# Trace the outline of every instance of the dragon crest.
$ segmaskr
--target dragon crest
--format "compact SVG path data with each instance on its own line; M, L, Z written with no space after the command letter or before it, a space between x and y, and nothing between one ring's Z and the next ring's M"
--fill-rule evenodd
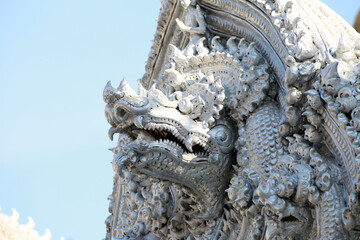
M164 31L162 49L153 47L153 54L158 54L157 60L150 54L146 73L136 93L124 79L116 89L108 82L103 93L106 119L110 125L109 137L119 134L117 145L113 150L114 190L110 198L110 215L106 222L108 230L107 239L244 239L354 239L359 237L360 223L359 138L360 122L359 118L360 46L350 45L351 39L360 36L350 32L347 40L339 36L336 48L329 48L333 41L320 39L311 29L315 29L311 19L303 17L303 9L309 9L310 0L302 2L283 1L181 0L179 5L175 0L163 2L162 12L171 14L164 14L159 21L159 29ZM174 34L166 33L164 23L176 30ZM325 19L317 13L311 12L314 17ZM331 30L322 24L323 29Z

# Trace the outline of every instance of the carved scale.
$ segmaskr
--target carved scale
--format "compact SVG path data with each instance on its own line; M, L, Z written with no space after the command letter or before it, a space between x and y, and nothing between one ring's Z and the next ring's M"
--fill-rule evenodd
M359 203L360 185L360 35L333 12L320 2L307 0L253 0L168 0L162 2L157 30L144 76L137 92L133 91L124 80L116 89L109 82L104 89L105 115L110 125L109 136L119 135L112 164L115 172L113 193L110 197L110 216L106 219L107 231L106 239L232 239L237 240L260 239L360 239L360 207Z

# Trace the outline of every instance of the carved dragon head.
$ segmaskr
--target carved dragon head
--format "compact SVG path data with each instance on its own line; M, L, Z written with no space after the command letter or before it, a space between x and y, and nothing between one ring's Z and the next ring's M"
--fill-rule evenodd
M106 104L105 113L107 120L110 124L109 136L112 140L114 133L120 133L118 145L114 150L113 167L116 173L124 178L124 172L139 172L158 179L177 183L191 190L198 203L182 213L187 219L180 220L187 222L191 219L195 221L217 219L223 211L226 196L225 191L228 187L231 176L231 166L236 160L235 142L238 138L237 129L243 119L247 118L263 101L270 83L270 79L267 71L268 65L255 48L254 44L249 44L243 39L230 38L226 43L226 49L218 41L219 37L215 36L212 41L213 48L211 52L203 45L198 44L197 54L190 56L185 56L180 49L170 44L170 64L150 88L146 89L140 84L137 92L131 89L128 83L124 79L117 88L112 87L109 81L105 88L103 95ZM169 216L169 223L180 221L178 215ZM178 234L173 231L177 239L186 233ZM180 195L172 193L174 199ZM127 207L123 215L129 214ZM173 200L174 204L178 201L183 202L184 200ZM189 224L190 230L194 223ZM201 231L195 228L191 231ZM209 54L199 54L205 52Z
M214 51L208 55L197 55L190 57L185 57L176 47L172 46L174 52L171 67L165 70L159 80L148 91L140 84L137 92L133 91L124 79L117 88L113 88L109 82L106 86L103 94L104 100L107 104L105 111L106 117L111 126L109 133L111 140L116 132L127 136L126 144L116 148L113 164L117 172L121 175L122 169L129 166L151 176L179 183L193 190L207 206L198 216L205 219L217 217L221 213L224 202L224 192L230 180L229 175L231 163L235 160L234 149L234 144L237 137L237 131L233 119L237 117L241 119L250 114L263 99L265 95L264 91L269 85L269 76L266 72L267 65L257 52L252 44L248 45L245 41L240 41L239 45L242 51L232 53L237 54L237 58L226 52ZM232 37L227 44L227 50L238 47ZM229 116L223 108L233 108ZM240 88L236 87L239 80L243 82Z
M196 191L199 189L199 185L212 188L198 194L212 206L202 217L207 218L216 217L221 210L222 199L209 198L205 195L224 191L229 180L228 174L236 136L233 131L234 127L226 117L219 117L222 105L204 101L214 96L218 99L212 101L221 103L224 99L224 94L220 89L219 96L207 89L209 85L198 83L198 95L194 96L189 93L195 93L195 87L182 92L183 97L180 101L176 96L167 97L164 93L153 86L150 90L146 90L140 86L138 93L134 92L124 80L116 90L108 83L104 91L104 99L107 103L105 113L108 121L112 126L109 132L110 139L117 132L127 136L129 140L127 145L115 151L114 165L120 175L124 167L131 165L140 171L152 176L180 183ZM205 175L196 177L202 171ZM211 122L211 126L207 126L207 122ZM131 159L130 154L136 156Z
M332 22L334 29L327 26L331 16L321 21L324 11L310 11L310 6L322 7L315 1L218 1L214 0L198 1L181 1L186 11L163 15L158 30L167 32L166 37L157 35L147 67L147 71L137 92L133 91L124 80L117 89L108 83L104 90L105 114L111 126L109 133L111 140L116 132L120 134L118 145L114 150L113 166L117 176L115 183L122 186L117 188L117 215L112 221L112 233L118 239L327 239L356 239L348 230L359 230L358 204L360 198L359 156L360 151L359 116L360 45L352 46L350 39L336 37L335 30L345 28L348 36L357 37L337 19ZM163 2L163 9L179 6L175 1ZM177 25L177 30L169 34L173 26L169 21ZM318 23L324 31L313 31ZM315 24L309 19L307 14L317 19ZM344 201L347 191L351 192L349 199ZM339 40L338 46L335 51L334 44Z

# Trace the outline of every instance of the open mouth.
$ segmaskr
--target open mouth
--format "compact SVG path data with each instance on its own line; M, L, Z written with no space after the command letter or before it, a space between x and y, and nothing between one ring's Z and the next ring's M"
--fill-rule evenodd
M173 126L167 124L155 123L151 123L151 126L143 128L139 128L134 125L130 126L132 138L136 139L140 135L142 139L148 142L158 143L165 144L172 147L177 149L181 149L182 153L182 161L189 163L195 163L208 162L210 149L206 142L201 141L196 133L188 133L186 138L183 136L178 129Z

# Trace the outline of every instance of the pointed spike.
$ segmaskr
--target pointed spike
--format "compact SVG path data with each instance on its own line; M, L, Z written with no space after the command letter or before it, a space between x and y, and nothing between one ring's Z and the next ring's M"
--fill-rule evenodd
M141 83L139 83L138 88L138 95L142 96L146 96L147 95L147 91Z
M113 141L113 137L116 132L117 134L117 128L111 127L108 132L108 135L111 141Z
M107 149L115 154L115 151L116 147L112 148Z
M343 53L351 50L351 46L348 44L346 44L345 40L343 35L341 35L341 37L339 39L338 45L336 51L338 53Z
M120 82L117 88L117 90L119 90L123 89L124 86L126 82L126 81L124 77Z
M106 85L103 91L103 95L112 94L114 92L115 92L116 89L112 87L114 86L111 85L111 81L109 80Z
M112 88L111 80L109 80L106 85L105 88Z
M323 77L327 76L332 77L336 77L340 76L338 74L338 66L339 62L337 61L335 62L334 62L330 64L323 69L322 70L321 75L322 73Z
M124 78L121 80L119 85L117 89L120 90L122 86L125 86L123 85L127 84L126 79L126 77L122 77Z

